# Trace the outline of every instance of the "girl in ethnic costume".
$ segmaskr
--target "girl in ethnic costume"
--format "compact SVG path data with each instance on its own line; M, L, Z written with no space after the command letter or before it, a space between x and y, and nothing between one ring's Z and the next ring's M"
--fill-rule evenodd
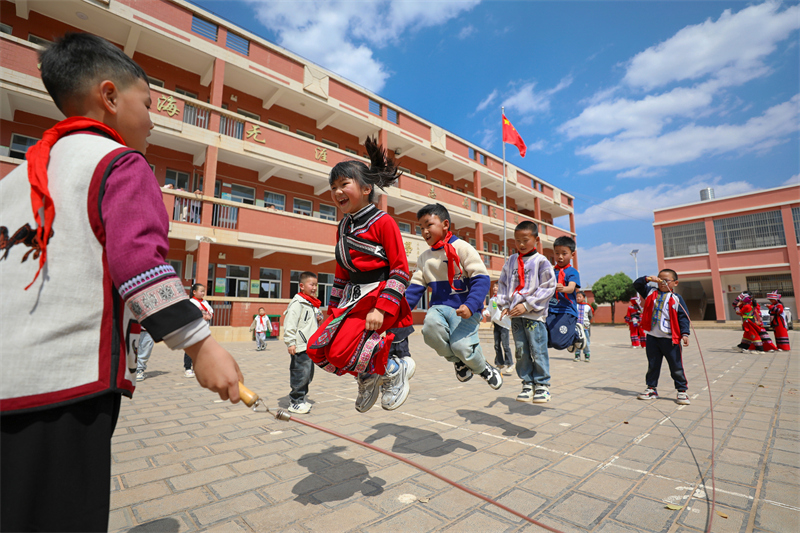
M387 410L397 409L406 400L409 390L408 380L414 375L415 362L409 357L397 359L388 357L394 335L386 330L412 326L411 311L404 297L410 278L407 258L398 225L388 214L378 209L373 203L375 188L393 185L399 177L397 167L375 140L368 138L365 144L371 163L369 167L360 161L345 161L332 168L329 179L332 198L344 216L338 227L335 253L337 263L327 319L309 340L307 352L312 361L324 370L338 375L349 374L357 376L359 390L355 405L356 411L365 412L373 406L380 390L382 407Z
M630 304L628 308L627 313L624 319L629 326L631 343L632 348L646 347L646 338L640 322L641 310L638 297L630 298Z
M737 347L744 353L751 351L764 351L764 346L760 335L758 322L756 322L755 311L752 300L749 294L741 293L734 302L736 309L736 313L742 317L744 331L742 341Z
M777 348L768 333L764 327L762 317L760 306L757 301L753 299L754 316L759 330L759 335L762 341L764 351L769 352L777 351Z
M775 344L778 350L789 351L790 347L787 325L784 314L784 308L781 302L781 295L775 291L767 295L771 305L769 306L770 324L773 328L776 340Z

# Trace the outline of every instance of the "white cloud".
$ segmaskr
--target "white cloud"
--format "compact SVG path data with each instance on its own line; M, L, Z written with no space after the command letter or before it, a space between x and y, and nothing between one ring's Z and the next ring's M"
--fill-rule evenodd
M780 12L781 4L776 2L767 2L748 7L734 14L729 10L725 10L716 22L709 19L702 24L687 26L665 41L638 54L630 60L624 79L625 84L649 90L675 81L694 80L709 75L736 85L738 79L749 79L768 70L763 62L764 58L774 51L777 43L787 38L792 31L800 28L800 6L794 5Z
M470 25L463 27L459 33L458 32L458 37L461 41L465 39L476 32L476 30L474 26Z
M548 112L550 108L550 103L553 96L570 85L573 80L572 76L566 76L555 87L541 91L536 91L536 82L529 82L524 84L515 91L503 101L503 106L510 110L514 110L527 117L534 114Z
M578 246L577 250L579 271L581 278L581 284L583 288L589 287L600 278L609 274L614 274L621 271L628 275L631 279L635 279L637 262L639 276L651 275L658 271L656 247L653 243L629 243L615 244L608 242L603 244L589 248L585 248ZM635 260L629 253L635 249L639 250Z
M483 101L480 102L475 111L476 113L481 111L485 109L497 98L498 94L498 89L494 89Z
M722 183L722 177L707 175L700 175L679 186L669 183L665 183L620 194L588 208L582 213L576 214L575 223L577 228L603 222L637 219L649 221L653 220L652 210L700 201L699 191L708 187L715 189L715 197L719 198L748 192L756 189L749 182L741 181Z
M783 184L784 185L789 185L800 184L800 174L795 174L795 175L786 180Z
M575 153L591 157L596 163L582 173L605 170L641 169L639 175L646 175L647 169L668 166L693 161L705 155L713 155L733 151L763 151L783 142L786 136L800 130L800 95L796 95L788 101L768 109L760 116L754 117L740 125L723 124L716 126L700 126L693 123L679 129L658 136L631 138L620 136L605 139L595 144L579 148Z
M374 57L373 50L399 41L404 35L430 27L441 25L474 7L480 0L429 2L408 2L397 0L384 0L368 2L350 2L342 0L326 1L318 0L283 2L268 0L248 0L256 12L257 20L277 35L278 44L326 68L375 92L381 91L390 74L386 66Z

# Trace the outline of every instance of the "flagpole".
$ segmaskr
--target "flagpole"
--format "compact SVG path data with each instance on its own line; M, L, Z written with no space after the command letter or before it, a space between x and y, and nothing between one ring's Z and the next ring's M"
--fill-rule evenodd
M502 133L504 125L501 118L501 134L503 161L503 230L504 258L508 258L507 239L507 211L506 188L506 166L505 143L502 139ZM501 116L504 116L504 105L501 108Z

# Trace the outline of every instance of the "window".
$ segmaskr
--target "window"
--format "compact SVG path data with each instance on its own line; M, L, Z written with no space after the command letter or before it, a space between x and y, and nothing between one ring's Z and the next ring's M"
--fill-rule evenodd
M247 56L249 55L249 49L250 41L233 33L228 32L226 39L226 47Z
M422 230L420 226L419 225L415 225L415 233L417 236L421 236L422 234Z
M792 215L795 233L795 237L798 242L800 242L800 207L792 207Z
M358 155L358 151L350 148L345 148L344 150L349 153L357 156Z
M407 175L410 175L411 173L412 172L408 169L407 168L398 166L398 170Z
M198 95L187 90L176 87L175 92L179 94L190 98L197 99L198 99Z
M189 180L190 176L188 173L170 169L167 169L166 173L165 184L171 184L174 189L190 190L190 185Z
M153 174L155 175L155 170L156 168L154 164L149 164L150 167Z
M415 172L414 175L419 178L422 179L427 180L427 176L421 173L417 172Z
M318 285L317 298L319 298L321 302L321 306L327 306L330 299L330 295L334 281L334 275L327 273L318 273Z
M12 33L12 26L8 25L9 24L0 23L0 32L11 35Z
M226 280L226 296L235 297L249 297L250 281L250 267L246 266L231 265L227 265Z
M28 39L28 41L34 44L41 46L46 47L52 43L52 41L37 36L32 34L29 34Z
M499 254L499 245L496 243L492 243L491 245L491 249L492 253L497 254Z
M301 136L312 140L315 140L315 135L299 130L296 130L296 133Z
M379 116L382 116L382 105L379 103L371 99L369 99L369 112Z
M260 275L259 298L280 298L281 290L281 282L282 272L280 269L260 268Z
M153 86L164 88L164 81L154 77L148 76L149 83L152 87Z
M769 292L777 291L783 296L794 296L794 291L791 278L791 273L787 274L778 274L755 276L747 276L746 281L748 292L755 298L765 298Z
M468 243L474 248L475 248L477 243L475 238L469 238Z
M196 33L213 41L217 41L217 37L218 29L217 25L193 15L191 30Z
M271 126L287 131L291 131L290 130L289 126L278 122L273 120L268 120L267 123Z
M320 218L325 220L336 221L337 219L337 212L336 207L324 204L320 204Z
M182 261L178 260L174 260L168 259L167 262L170 266L172 266L179 278L184 279L184 275L182 265L183 265Z
M717 248L718 252L741 250L786 245L785 237L780 210L776 210L714 220L714 225Z
M265 207L273 207L278 210L285 211L285 195L282 194L265 191L264 196Z
M339 148L339 144L329 140L323 139L320 140L321 143L335 148Z
M703 254L708 253L705 224L702 222L693 223L667 227L661 229L664 257L671 257Z
M410 234L411 232L411 226L409 223L401 222L397 222L398 226L401 233L405 233Z
M397 111L393 109L389 108L387 108L387 120L395 124L399 124L399 115Z
M9 156L13 158L24 159L26 153L29 148L38 142L38 139L18 134L12 134L10 147L9 148Z
M468 155L469 159L474 160L476 156L475 155L476 153L474 149L473 148L469 148L468 151Z
M308 216L312 216L313 206L313 202L304 199L294 198L293 201L293 211L295 214L299 214Z
M250 205L255 205L255 189L250 187L243 186L235 184L231 184L231 201L239 202Z
M239 108L238 110L237 108L237 113L243 116L252 119L250 120L260 121L261 119L260 115Z
M480 153L478 155L479 164L486 165L486 158L484 154Z
M441 181L433 178L432 178L428 181L430 181L435 184L440 185L441 185Z
M483 248L484 252L488 252L489 250L489 244L488 242L484 240L483 244Z

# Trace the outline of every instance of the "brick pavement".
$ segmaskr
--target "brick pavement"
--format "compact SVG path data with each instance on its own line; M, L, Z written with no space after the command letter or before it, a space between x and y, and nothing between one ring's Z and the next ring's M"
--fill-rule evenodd
M500 391L493 391L479 377L463 384L455 380L452 367L425 346L419 333L411 336L411 350L418 364L409 399L399 411L385 412L378 405L364 415L352 409L357 390L354 379L317 372L309 396L314 410L303 418L400 454L561 531L624 532L676 532L703 531L709 509L711 432L706 383L695 342L684 354L693 405L677 406L666 363L662 371L659 401L638 401L634 396L644 388L645 353L627 347L627 328L596 327L592 333L592 364L575 363L567 352L551 352L552 402L545 404L516 403L520 381L508 376ZM110 531L317 532L505 532L542 530L394 459L306 427L226 403L182 375L182 356L158 345L151 359L147 380L140 383L132 401L125 400L113 442ZM720 329L698 329L715 401L717 511L713 532L800 532L800 422L797 347L792 352L755 355L735 353L729 348L738 342L738 332ZM255 352L251 343L226 344L239 362L250 388L267 398L268 405L288 406L288 357L282 343L273 340L265 352ZM800 347L800 333L790 332L792 345ZM484 351L494 357L490 342L483 341ZM683 506L678 511L665 508L668 503Z

